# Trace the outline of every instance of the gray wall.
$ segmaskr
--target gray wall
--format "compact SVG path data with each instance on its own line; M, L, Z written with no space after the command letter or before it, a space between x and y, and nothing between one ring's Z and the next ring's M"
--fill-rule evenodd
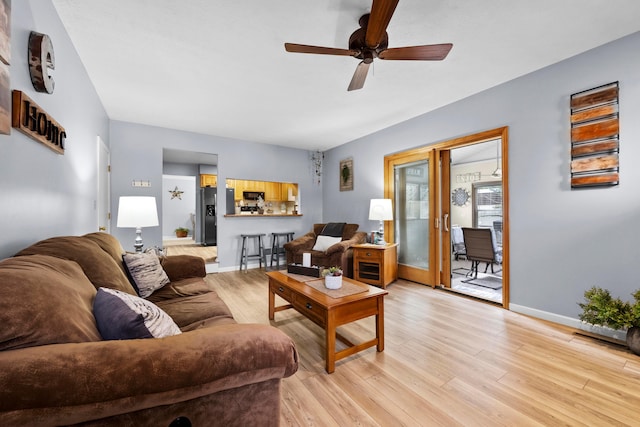
M111 155L113 175L111 183L112 195L112 211L116 219L118 197L133 195L154 196L161 201L163 165L162 149L176 149L218 155L218 182L223 183L228 178L299 183L302 217L233 217L225 218L226 204L222 186L218 185L218 256L220 271L233 270L239 265L239 234L266 233L292 231L298 236L311 230L313 224L322 220L322 187L313 182L308 151L167 129L131 123L112 121L110 129L111 135ZM142 230L145 246L162 246L161 226ZM126 249L132 250L136 230L112 228L112 233L122 242ZM145 188L131 186L132 180L151 180L151 187ZM159 206L159 218L162 223L162 210Z
M0 135L0 178L4 187L0 195L0 222L3 233L0 257L5 257L38 240L55 235L76 235L96 230L96 139L98 135L110 146L112 159L112 215L116 219L118 195L153 195L160 199L162 188L162 148L219 154L219 180L230 178L296 182L300 184L302 218L219 218L220 270L233 269L238 263L239 233L266 233L293 230L298 235L310 230L314 222L341 220L359 223L365 231L377 228L376 222L367 220L369 199L383 196L383 156L392 153L500 126L509 126L509 160L511 252L511 309L570 324L576 320L584 289L594 285L606 286L623 299L639 287L634 268L639 255L637 222L640 214L640 168L635 164L640 157L640 55L640 32L630 36L327 152L322 186L315 185L307 151L120 122L110 122L50 0L20 0L12 3L12 35L11 88L22 90L68 130L66 153L62 156L14 130L10 135ZM575 191L569 188L569 96L573 93L616 80L620 82L621 184L613 188ZM26 53L28 33L33 30L51 35L56 55L56 88L53 95L34 93L29 78ZM338 161L348 157L354 158L354 191L339 192ZM116 228L113 221L112 232L130 250L135 231ZM143 231L147 245L161 245L161 226ZM152 181L151 188L131 188L133 179ZM224 198L220 198L220 212L224 212Z
M640 57L640 32L488 90L440 109L336 148L326 153L323 215L326 220L345 218L374 230L375 222L367 220L369 199L383 196L383 155L503 126L509 126L509 169L511 252L511 309L575 325L584 290L595 285L609 288L618 296L628 300L632 291L639 288L635 266L639 258L640 180ZM569 182L570 143L569 100L570 94L614 81L620 81L620 185L612 188L571 190ZM354 157L354 192L338 192L338 162L345 157Z
M21 0L12 2L12 32L11 36L12 54L10 70L12 89L21 90L64 127L68 135L65 155L60 155L14 129L10 135L0 135L0 180L2 187L0 194L0 226L2 230L2 243L0 247L0 258L10 256L24 247L41 239L57 235L77 235L97 230L97 213L95 208L97 184L97 135L109 144L108 118L87 75L50 0ZM52 39L57 69L51 73L55 80L54 94L36 93L31 83L28 69L27 44L30 30L48 34Z

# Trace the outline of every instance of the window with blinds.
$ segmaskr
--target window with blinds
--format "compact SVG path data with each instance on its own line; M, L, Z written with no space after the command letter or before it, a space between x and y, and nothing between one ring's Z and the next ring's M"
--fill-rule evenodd
M496 228L502 225L502 182L485 182L483 183L475 183L472 185L473 191L472 197L473 217L473 226L477 228ZM496 222L500 223L497 226Z

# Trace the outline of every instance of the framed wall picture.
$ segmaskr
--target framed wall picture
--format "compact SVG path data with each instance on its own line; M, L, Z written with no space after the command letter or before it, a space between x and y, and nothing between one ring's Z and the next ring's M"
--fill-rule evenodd
M340 161L339 179L340 185L340 191L353 191L354 187L353 167L353 161L352 157L344 160Z
M0 61L6 65L10 65L11 57L11 43L10 45L11 28L10 24L11 18L11 0L0 0Z
M0 0L0 134L11 134L12 96L10 86L10 77L9 66L11 58L11 46L10 42L11 30L10 21L11 23L11 0Z
M5 134L7 135L11 133L12 117L12 96L10 88L10 83L9 66L3 63L0 63L0 134Z

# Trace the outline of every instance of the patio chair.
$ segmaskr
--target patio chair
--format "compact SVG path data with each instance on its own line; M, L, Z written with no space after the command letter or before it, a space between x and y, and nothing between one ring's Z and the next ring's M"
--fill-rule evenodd
M495 273L493 265L502 263L502 249L496 243L495 235L493 229L489 228L469 228L463 227L462 229L466 251L466 256L468 260L472 261L471 271L466 275L469 276L473 275L473 279L477 278L479 264L482 262L486 263L485 274L491 265L491 272Z

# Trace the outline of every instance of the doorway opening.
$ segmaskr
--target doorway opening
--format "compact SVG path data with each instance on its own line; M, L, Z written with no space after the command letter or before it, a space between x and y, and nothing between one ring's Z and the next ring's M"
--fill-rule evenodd
M385 157L385 197L394 200L394 221L385 224L385 233L392 242L398 243L398 277L416 282L481 298L508 307L509 240L507 163L508 127L503 127L391 155ZM470 234L465 241L464 233Z
M502 265L503 198L502 169L500 164L501 138L456 148L450 149L450 180L452 189L450 198L451 258L451 290L474 297L502 304L502 290L503 286ZM443 257L448 256L443 251Z
M218 155L214 154L179 150L163 149L162 218L163 249L167 255L195 255L204 259L208 274L217 271L218 266L217 253L218 218L219 214L217 207L217 175Z

